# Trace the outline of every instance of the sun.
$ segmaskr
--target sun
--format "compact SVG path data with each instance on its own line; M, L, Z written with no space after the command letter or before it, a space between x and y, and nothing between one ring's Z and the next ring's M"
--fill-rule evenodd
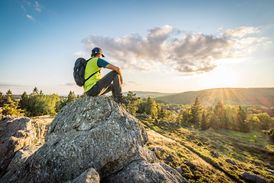
M236 87L240 78L239 77L239 73L236 72L232 69L228 67L225 66L227 65L223 65L216 68L212 71L207 73L204 73L202 77L202 84L203 88L217 88L232 87Z

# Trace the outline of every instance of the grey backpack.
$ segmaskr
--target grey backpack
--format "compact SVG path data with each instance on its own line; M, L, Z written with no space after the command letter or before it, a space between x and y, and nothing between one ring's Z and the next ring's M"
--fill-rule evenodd
M86 65L88 61L86 59L82 58L78 58L75 62L73 76L75 81L78 86L83 86L86 81L99 71L96 72L92 74L86 79L85 78L85 71Z

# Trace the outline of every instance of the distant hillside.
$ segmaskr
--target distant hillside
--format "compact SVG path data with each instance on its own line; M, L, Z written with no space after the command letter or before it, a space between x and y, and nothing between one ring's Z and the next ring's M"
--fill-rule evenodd
M274 107L274 88L217 88L215 89L209 89L197 91L192 91L186 92L170 95L158 97L156 99L163 102L177 104L189 104L193 103L196 97L198 97L203 105L210 105L214 104L219 101L221 101L226 104L252 105L257 105L267 107Z
M155 97L160 97L168 95L172 95L175 93L162 93L158 92L144 91L133 91L131 92L136 93L136 95L142 98L150 97L157 98ZM125 93L127 93L126 91Z

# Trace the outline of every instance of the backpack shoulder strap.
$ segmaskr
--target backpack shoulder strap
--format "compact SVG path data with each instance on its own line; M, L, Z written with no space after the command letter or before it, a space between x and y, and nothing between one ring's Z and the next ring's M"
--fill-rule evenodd
M101 71L99 70L97 71L92 74L86 79L85 78L85 82L89 79L94 75L99 72Z

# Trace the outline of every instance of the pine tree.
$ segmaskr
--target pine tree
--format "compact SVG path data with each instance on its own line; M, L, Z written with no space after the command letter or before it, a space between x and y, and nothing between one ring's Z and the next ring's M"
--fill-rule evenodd
M136 113L138 110L140 102L140 98L136 96L136 93L134 93L131 91L130 91L126 94L128 95L124 98L128 101L128 104L126 104L126 108L129 113L133 115L136 115Z
M211 127L216 129L223 128L224 111L224 106L222 102L220 101L218 102L217 103L214 108L213 115L211 119Z
M22 115L23 110L18 109L18 102L14 100L11 90L8 90L6 93L6 94L4 98L4 102L5 102L3 106L2 113L4 115L18 116Z
M4 97L5 99L5 103L7 103L11 101L12 100L14 100L13 95L11 90L10 89L6 92L6 96Z
M32 95L38 95L39 93L39 91L37 87L36 86L33 90Z
M28 104L28 98L29 98L26 92L23 92L22 96L21 94L21 100L20 98L19 104L20 108L25 109L27 108Z
M239 106L237 115L237 119L239 130L243 132L247 132L249 131L249 127L246 119L247 115L245 110L240 106Z
M157 112L158 114L157 108L157 104L155 100L149 97L147 99L146 108L146 112L149 116L150 114L152 118L158 117L157 116Z
M67 102L69 102L73 101L77 98L74 92L72 91L70 91L67 98Z
M198 97L196 97L195 100L194 104L191 107L191 118L190 122L196 127L198 127L198 126L200 122L200 117L201 105L199 101Z
M206 130L208 128L207 121L207 117L205 113L205 111L203 111L201 122L200 128L202 129L200 130Z

